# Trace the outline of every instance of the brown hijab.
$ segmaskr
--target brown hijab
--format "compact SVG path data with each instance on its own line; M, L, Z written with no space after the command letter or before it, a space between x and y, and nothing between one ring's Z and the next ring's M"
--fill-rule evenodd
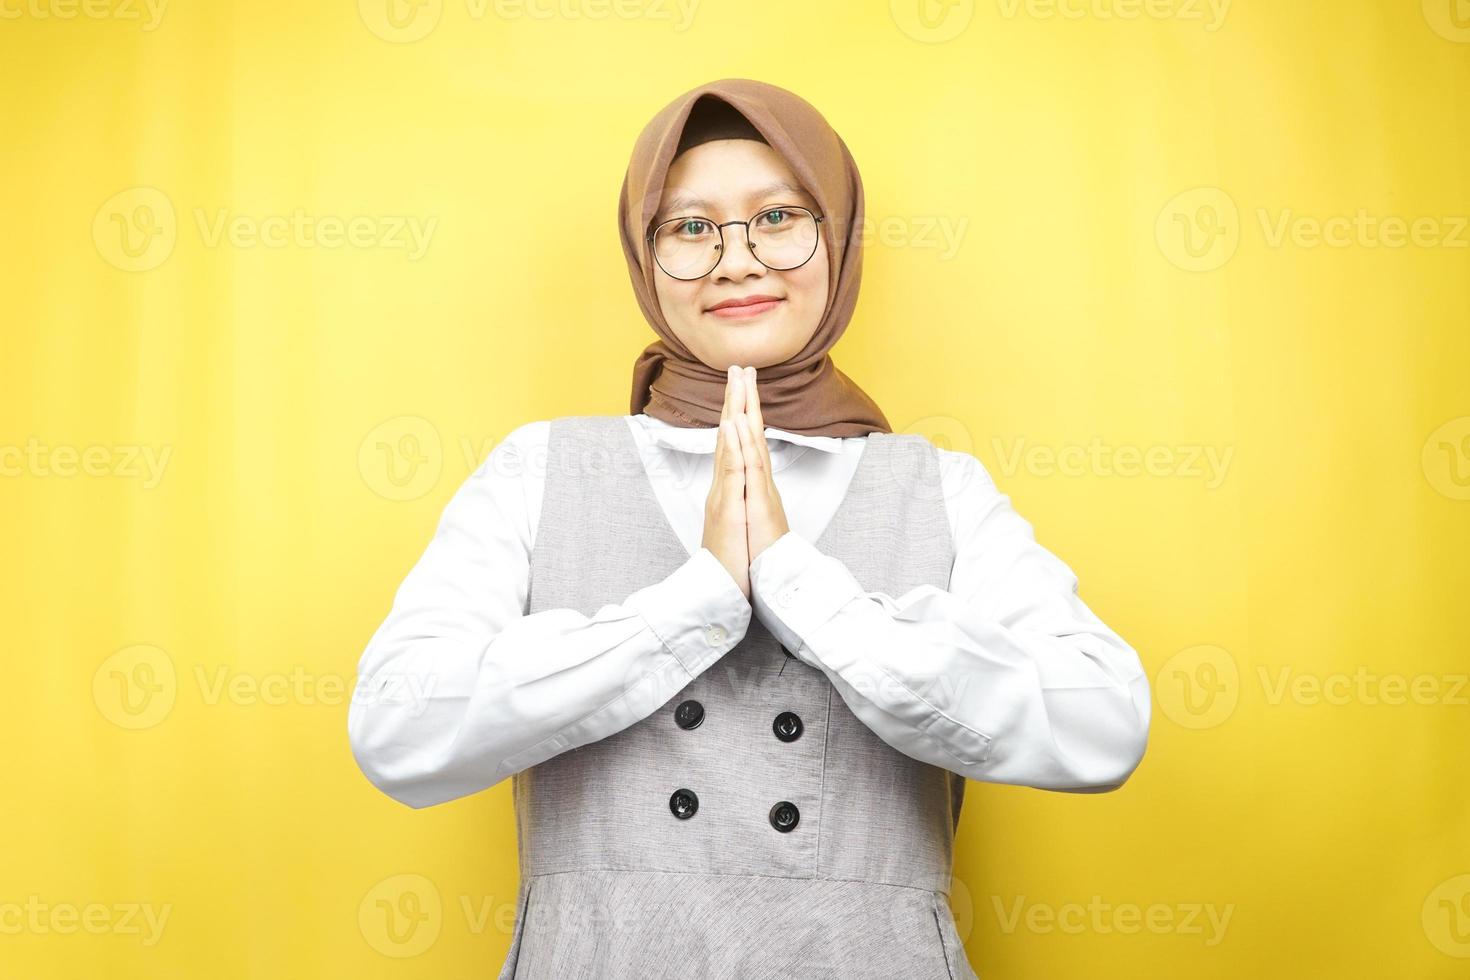
M821 227L829 262L829 295L824 315L805 348L781 364L758 368L757 384L766 425L807 436L850 436L893 431L876 403L836 367L828 353L842 335L853 314L860 285L862 251L858 238L865 209L861 177L847 146L813 106L787 90L759 81L731 78L703 84L678 97L654 116L637 139L621 191L619 205L620 235L634 291L643 314L660 338L638 355L633 372L631 414L643 413L681 427L714 427L719 423L727 375L698 360L677 338L662 317L654 282L655 268L645 236L661 201L664 181L696 102L705 97L721 101L736 109L783 158L826 217ZM694 141L720 137L719 133L707 132Z

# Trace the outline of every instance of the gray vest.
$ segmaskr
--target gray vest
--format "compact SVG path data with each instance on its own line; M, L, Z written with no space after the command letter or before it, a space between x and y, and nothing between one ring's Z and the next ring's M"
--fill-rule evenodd
M520 869L517 917L501 980L590 980L796 977L811 980L973 980L948 902L954 837L963 798L964 777L901 754L856 718L822 672L790 657L753 614L746 635L731 651L641 721L600 741L572 748L512 776ZM690 557L658 503L626 420L620 416L578 416L551 420L544 499L533 551L527 613L568 607L588 615L670 575ZM954 555L936 453L923 435L871 433L841 505L815 545L845 563L864 588L898 596L922 583L947 588ZM693 728L676 722L676 709L685 701L697 701L704 718ZM802 729L793 740L777 736L774 719L789 711Z

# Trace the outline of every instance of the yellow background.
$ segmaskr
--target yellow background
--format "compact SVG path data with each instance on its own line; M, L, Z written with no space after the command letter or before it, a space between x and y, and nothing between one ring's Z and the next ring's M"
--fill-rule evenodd
M243 3L174 0L156 20L139 0L0 0L1 516L4 527L0 977L493 977L507 948L516 877L510 785L419 812L378 793L354 767L344 727L356 661L453 491L503 434L531 419L627 411L631 360L653 336L634 305L616 235L615 200L634 136L657 108L700 81L746 75L789 87L817 105L849 143L865 177L871 234L861 303L835 358L904 429L977 454L1046 544L1079 572L1084 600L1139 649L1155 685L1149 755L1123 790L1093 797L971 783L959 841L954 910L982 978L1463 977L1470 973L1470 631L1465 617L1470 526L1470 10L1464 0L1235 2L1107 0L791 4L774 0L596 0ZM355 220L356 243L339 243L318 223ZM298 212L313 228L269 238ZM431 230L413 254L405 219Z

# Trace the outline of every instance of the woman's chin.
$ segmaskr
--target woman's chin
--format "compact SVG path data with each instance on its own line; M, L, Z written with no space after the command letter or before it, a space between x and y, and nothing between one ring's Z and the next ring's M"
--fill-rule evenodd
M721 333L716 349L711 351L712 358L705 358L706 363L723 363L745 366L764 367L781 363L799 351L807 338L793 345L790 331L778 323L768 324L751 324L729 329L727 333Z

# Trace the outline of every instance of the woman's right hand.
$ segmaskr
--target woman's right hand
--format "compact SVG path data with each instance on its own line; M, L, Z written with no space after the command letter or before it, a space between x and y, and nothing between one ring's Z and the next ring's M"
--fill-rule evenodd
M737 413L744 412L744 384L738 380L736 365L727 369L725 397L718 429L711 487L706 503L702 546L710 550L729 572L746 598L750 600L749 563L745 500L745 465L734 420Z

